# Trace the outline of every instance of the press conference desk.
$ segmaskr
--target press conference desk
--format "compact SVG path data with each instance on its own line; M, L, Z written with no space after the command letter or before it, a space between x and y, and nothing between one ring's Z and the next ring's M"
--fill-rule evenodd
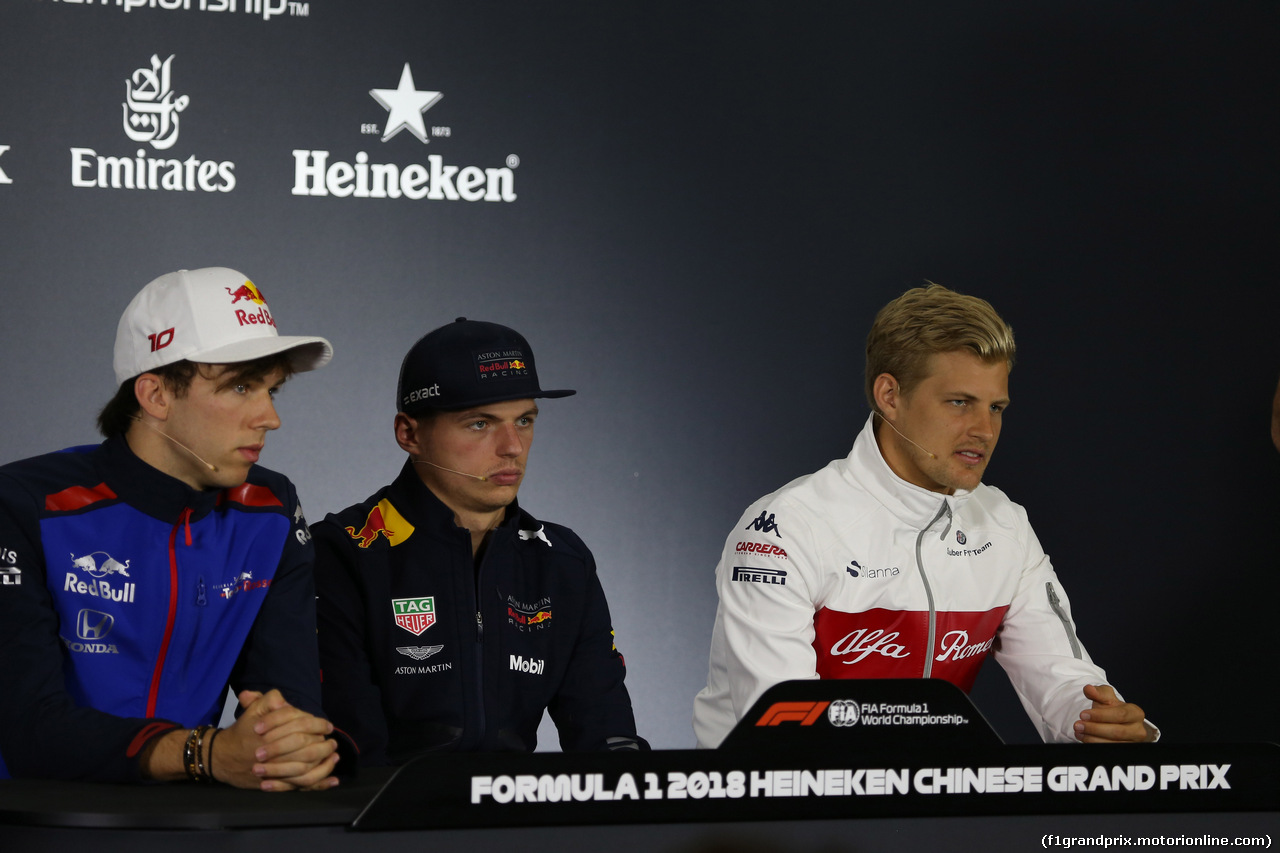
M358 781L328 792L280 795L184 784L135 786L25 781L0 783L0 850L131 851L370 851L405 850L533 851L583 848L618 853L634 850L939 850L1028 849L1041 846L1046 835L1137 837L1170 836L1259 837L1280 843L1280 747L1270 744L1158 745L1138 747L1014 746L863 753L854 760L806 749L758 753L680 750L627 755L431 755L399 770L364 771Z
M82 853L237 850L306 853L326 851L591 851L803 850L1018 850L1046 846L1052 838L1113 837L1113 847L1161 836L1245 839L1265 849L1280 841L1280 746L1273 744L1004 746L963 692L943 681L918 680L788 681L768 689L716 750L676 750L641 753L440 753L424 755L398 769L376 768L329 792L278 795L188 784L137 786L32 781L0 782L0 853L70 849Z

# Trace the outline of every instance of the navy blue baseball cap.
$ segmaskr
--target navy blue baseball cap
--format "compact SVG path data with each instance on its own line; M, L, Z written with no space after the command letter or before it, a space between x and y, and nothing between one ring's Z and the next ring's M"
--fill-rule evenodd
M501 401L530 398L557 398L576 394L574 390L542 390L539 385L532 350L524 337L511 328L498 324L457 318L454 323L439 327L420 338L403 359L398 382L397 410L411 415L432 410L454 410Z

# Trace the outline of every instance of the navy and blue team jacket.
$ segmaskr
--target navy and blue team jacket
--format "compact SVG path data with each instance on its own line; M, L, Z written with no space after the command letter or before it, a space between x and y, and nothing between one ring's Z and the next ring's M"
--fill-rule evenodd
M116 780L137 779L137 754L146 741L176 724L185 727L218 722L227 687L263 691L277 687L295 707L320 715L310 538L292 483L280 475L255 465L243 486L200 492L144 463L117 436L96 447L78 447L0 467L0 776Z
M543 711L551 712L563 750L647 749L636 733L622 657L614 646L609 611L590 551L569 528L539 522L512 503L503 523L492 532L477 566L468 531L457 526L452 513L407 464L394 483L367 499L315 524L317 605L325 709L330 719L357 740L365 764L400 763L420 753L435 750L534 750Z

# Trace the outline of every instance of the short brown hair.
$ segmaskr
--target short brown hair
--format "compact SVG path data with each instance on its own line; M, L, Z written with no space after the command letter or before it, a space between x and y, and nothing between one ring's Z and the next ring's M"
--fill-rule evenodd
M872 410L878 410L874 398L875 378L884 373L892 375L905 393L925 376L928 359L934 354L968 349L985 362L1006 361L1012 369L1016 350L1012 329L986 300L962 294L929 281L928 286L909 290L883 307L877 314L867 339L866 350L865 393Z
M233 385L257 382L277 370L282 371L285 380L294 373L290 352L283 352L244 362L221 365L194 362L183 360L148 371L158 376L179 398L184 397L197 373L206 378L218 376L217 372L205 372L216 368L223 368L218 386L219 390ZM136 376L120 384L112 399L103 407L97 418L98 429L106 437L124 433L139 414L140 407L134 391Z

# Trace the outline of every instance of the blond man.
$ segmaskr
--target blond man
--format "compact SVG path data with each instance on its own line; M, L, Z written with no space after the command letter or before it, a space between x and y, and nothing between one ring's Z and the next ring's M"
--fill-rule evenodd
M1068 598L1021 507L981 481L1001 432L1015 347L1012 330L986 301L934 285L908 291L879 311L868 338L865 389L871 412L849 455L760 499L745 512L727 539L716 573L719 603L713 634L707 687L695 699L694 726L700 747L716 747L765 689L783 680L827 678L943 678L968 691L988 653L1004 667L1041 737L1048 742L1148 741L1159 734L1138 706L1122 701L1077 638Z

